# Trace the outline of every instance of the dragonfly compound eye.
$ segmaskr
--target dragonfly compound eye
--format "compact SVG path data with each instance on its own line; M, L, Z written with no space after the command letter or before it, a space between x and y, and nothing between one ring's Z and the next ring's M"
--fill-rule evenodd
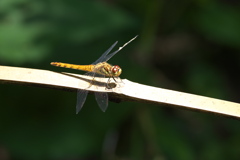
M114 65L116 66L113 66L111 70L113 75L115 76L119 76L121 74L122 70L118 65Z

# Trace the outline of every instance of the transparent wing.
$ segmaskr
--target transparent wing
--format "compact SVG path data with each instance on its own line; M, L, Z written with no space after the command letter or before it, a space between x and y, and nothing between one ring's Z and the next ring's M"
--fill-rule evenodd
M96 64L100 62L105 62L106 60L105 61L106 56L115 46L118 42L117 40L108 50L104 52L100 58L99 58L94 62L91 64Z
M111 58L117 53L122 49L120 49L106 56L104 60L105 60L106 63L110 58Z
M95 92L95 97L98 104L100 108L103 112L105 112L108 106L108 94L105 92Z
M119 49L112 53L108 55L106 55L106 57L104 59L105 63L106 62L111 58L122 49L132 41L139 35L136 35L135 37L130 40L121 47L119 47Z
M85 90L78 89L77 92L77 101L76 110L76 114L78 114L78 113L82 108L86 100L88 93L88 92L89 91ZM85 75L94 77L95 75L95 73L91 72L86 72L88 73L84 74ZM93 84L90 84L93 82L91 82L90 81L89 86Z
M95 93L95 98L100 108L103 112L105 112L108 106L108 93L104 92L95 92L94 95ZM105 77L104 75L96 74L94 75L97 77ZM99 86L102 84L99 84L96 82L95 81L96 85L100 85Z
M78 89L77 94L77 101L76 110L76 114L78 114L78 113L82 108L86 100L88 93L88 91L86 90L82 90Z

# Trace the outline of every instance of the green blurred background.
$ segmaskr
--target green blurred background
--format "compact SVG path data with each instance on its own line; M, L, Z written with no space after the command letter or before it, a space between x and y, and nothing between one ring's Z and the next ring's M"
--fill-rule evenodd
M111 0L0 0L0 64L2 65L78 73L83 74L83 72L50 66L50 62L56 61L79 64L89 64L94 61L118 39L118 48L137 34L139 37L127 46L110 60L109 63L121 65L123 72L121 77L140 83L237 102L239 103L240 77L240 0L197 0L193 1L181 0L134 0L130 1L126 0L117 1ZM104 114L98 107L93 95L89 95L83 108L79 114L75 114L76 93L50 89L6 84L0 84L0 160L95 160L100 159L109 160L113 159L120 160L218 160L240 159L240 121L233 119L212 114L177 109L173 107L142 104L136 102L110 103L108 109Z

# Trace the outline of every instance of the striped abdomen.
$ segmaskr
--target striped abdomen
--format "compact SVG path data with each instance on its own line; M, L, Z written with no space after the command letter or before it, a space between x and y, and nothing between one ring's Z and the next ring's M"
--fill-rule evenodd
M94 67L94 65L78 65L65 63L59 62L51 62L51 65L59 67L69 68L74 69L85 71L92 72Z

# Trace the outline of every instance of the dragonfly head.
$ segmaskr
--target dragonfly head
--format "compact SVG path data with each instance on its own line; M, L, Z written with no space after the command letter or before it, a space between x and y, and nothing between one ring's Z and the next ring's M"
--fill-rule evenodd
M112 67L111 70L113 76L117 77L122 73L122 69L117 65L116 65Z

